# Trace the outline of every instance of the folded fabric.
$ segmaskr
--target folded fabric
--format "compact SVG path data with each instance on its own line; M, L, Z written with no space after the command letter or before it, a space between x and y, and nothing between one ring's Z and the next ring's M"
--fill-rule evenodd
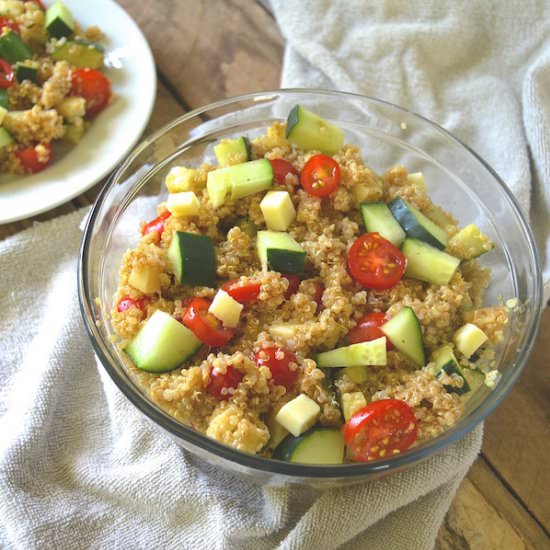
M550 3L542 1L517 3L480 0L462 2L431 0L419 2L388 0L369 2L362 0L333 1L329 0L272 0L273 9L287 45L282 80L283 87L314 87L343 90L377 97L400 105L436 121L480 154L496 171L512 190L529 221L537 241L544 269L545 299L550 297L550 42Z
M69 548L74 549L102 548L269 549L333 549L345 544L347 548L423 550L432 546L440 524L457 487L476 456L481 442L481 426L456 444L410 470L380 480L325 491L306 487L269 487L226 473L180 449L172 440L140 415L97 364L78 309L76 266L83 210L33 227L0 243L0 312L0 375L3 381L0 394L0 547L7 549Z

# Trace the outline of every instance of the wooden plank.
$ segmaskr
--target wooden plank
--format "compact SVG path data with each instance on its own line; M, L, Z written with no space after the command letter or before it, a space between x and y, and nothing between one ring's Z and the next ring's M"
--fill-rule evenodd
M513 492L518 496L533 515L550 531L550 370L548 366L548 342L550 338L550 308L546 307L544 311L539 333L535 347L527 365L519 380L499 407L486 421L483 454L491 465L508 484Z
M119 0L121 4L136 21L144 32L153 50L160 71L190 107L197 107L216 100L246 92L278 88L283 55L283 40L275 22L262 6L248 0L213 0L198 2L194 0L163 0L161 10L158 3L144 3L133 0Z

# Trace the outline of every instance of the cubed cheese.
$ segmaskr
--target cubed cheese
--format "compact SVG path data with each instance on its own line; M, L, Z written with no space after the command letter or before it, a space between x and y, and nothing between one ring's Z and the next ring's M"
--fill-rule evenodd
M361 383L366 381L368 376L367 367L363 365L359 366L353 367L346 367L341 370L342 374L346 374L351 380L357 383Z
M198 170L180 166L174 166L169 171L165 179L165 184L170 194L171 193L176 193L186 191L195 191L198 187L198 183L197 179L198 174Z
M173 193L169 195L166 204L167 209L176 217L185 217L198 215L200 208L200 204L194 192L190 191L185 191L183 192Z
M455 332L453 339L457 348L466 358L470 358L488 339L487 335L478 327L471 323L466 323Z
M137 265L133 267L128 280L129 284L136 289L146 294L158 292L160 291L160 273L157 269L147 266Z
M407 182L426 192L428 191L427 185L422 172L418 172L414 173L408 174L407 178Z
M361 392L353 392L351 393L346 393L342 394L341 403L342 401L342 409L346 423L350 419L353 414L359 410L367 405L367 403L364 394Z
M280 409L275 418L275 420L285 428L292 434L297 437L314 425L321 410L319 405L305 394L301 394L287 403Z
M75 96L76 97L67 97L63 99L57 108L58 112L67 120L71 120L78 117L84 117L86 110L86 104L84 98Z
M227 327L233 328L237 326L243 306L243 305L235 300L226 292L220 289L215 296L208 310L211 313L223 323Z
M278 231L286 231L296 217L296 211L289 194L287 191L269 191L261 201L260 206L267 226L269 230Z

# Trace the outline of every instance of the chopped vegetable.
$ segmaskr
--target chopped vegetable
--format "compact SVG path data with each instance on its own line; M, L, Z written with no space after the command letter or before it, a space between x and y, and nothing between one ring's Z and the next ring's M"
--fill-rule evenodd
M185 326L193 332L202 343L212 347L217 347L225 345L234 335L233 329L222 327L214 315L208 312L210 305L210 301L203 298L196 297L191 300L184 314L182 321Z
M341 176L340 166L333 158L320 154L310 158L302 170L300 176L300 182L305 191L311 195L318 197L326 197L335 191L339 184Z
M287 429L290 433L296 437L302 434L314 425L321 409L317 403L304 394L301 394L287 403L280 409L275 418L277 422Z

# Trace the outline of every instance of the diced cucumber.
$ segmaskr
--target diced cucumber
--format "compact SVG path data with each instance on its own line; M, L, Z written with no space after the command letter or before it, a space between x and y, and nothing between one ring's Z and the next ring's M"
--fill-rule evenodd
M220 167L225 167L246 162L251 160L251 148L250 143L247 137L237 137L239 138L228 139L224 139L214 147L214 152L217 160Z
M406 235L403 229L394 217L386 203L382 202L377 202L373 203L361 203L361 213L364 225L367 232L377 232L383 237L393 243L395 246L400 247Z
M286 136L289 142L305 150L317 150L327 155L333 155L339 151L344 146L344 135L343 130L325 120L314 113L297 104L290 112L287 119Z
M457 348L466 358L470 358L488 339L487 335L478 327L472 323L467 323L456 331L453 337L454 342Z
M286 274L298 274L304 271L306 252L289 233L265 230L257 232L257 247L258 255L264 270L270 269Z
M207 182L207 189L212 205L216 208L224 204L228 196L233 200L236 200L258 192L269 189L273 184L274 173L271 163L265 158L256 160L230 166L209 172Z
M260 203L260 207L264 217L267 226L269 230L278 231L286 231L296 217L296 210L288 192L286 191L269 191L264 197Z
M227 327L233 328L237 326L243 307L243 305L236 301L226 292L220 288L215 296L208 310L211 313Z
M13 143L13 139L11 135L4 127L0 127L0 149L1 149L10 145Z
M59 38L70 36L74 30L74 23L72 15L70 11L61 0L57 0L54 4L47 9L45 19L45 27L50 37Z
M104 58L104 51L101 46L92 42L79 38L68 40L60 46L55 49L52 54L52 58L57 61L65 60L71 65L78 68L87 68L98 69L103 66Z
M243 217L237 220L235 224L238 227L251 238L255 238L257 234L257 229L254 223L249 218Z
M494 245L490 239L474 224L470 224L459 231L452 237L449 240L447 244L447 250L452 254L462 259L468 260L478 257L492 249Z
M153 314L145 323L125 350L137 367L148 372L159 373L175 369L193 355L201 346L201 341L188 329L181 323L168 314L160 310L156 310Z
M14 64L32 58L32 51L26 43L21 39L19 35L12 30L5 27L4 28L0 37L0 56L13 65Z
M405 307L392 318L380 327L383 332L398 351L420 366L425 365L425 358L424 345L421 327L413 309L409 307Z
M435 374L436 378L439 378L443 372L449 375L458 375L464 380L463 385L459 387L448 385L444 385L444 388L449 392L456 393L460 395L470 391L470 388L465 378L461 367L455 357L451 345L443 345L432 354L432 359L435 363Z
M9 104L8 95L8 91L9 90L0 88L0 106L5 109L8 109Z
M213 243L210 237L186 232L181 232L177 231L174 235L167 254L168 261L175 276L177 282L186 284L212 287L216 287L216 261L214 247Z
M35 61L29 60L24 60L26 61L15 63L15 75L18 82L21 82L25 80L28 80L36 83L37 81L39 64Z
M343 436L340 430L335 428L324 428L318 427L311 430L299 437L295 437L289 436L276 448L273 457L277 459L295 463L328 465L331 464L342 464L344 459L344 452L345 446Z
M68 124L64 126L64 130L63 139L73 144L79 143L84 133L85 128L84 124Z
M447 233L404 199L400 197L396 197L389 205L390 210L395 218L406 232L407 236L421 240L437 248L444 249L448 241L448 237Z
M485 375L481 372L477 370L468 368L462 368L462 374L464 379L470 389L467 393L460 395L462 402L465 403L471 398L475 395L476 391L484 384L485 380Z
M342 409L344 416L346 422L359 410L363 408L368 404L363 393L361 392L353 392L351 393L346 393L342 394L341 399L341 403Z
M285 404L278 412L275 418L277 422L285 428L292 434L297 437L314 425L321 409L319 405L305 394L301 394Z
M370 365L373 366L387 365L386 344L386 338L382 337L370 341L358 343L317 354L315 360L319 368L333 367L358 367Z
M430 283L442 285L448 284L459 266L460 260L418 239L406 238L402 246L402 252L406 256L407 260L406 276L424 281Z

